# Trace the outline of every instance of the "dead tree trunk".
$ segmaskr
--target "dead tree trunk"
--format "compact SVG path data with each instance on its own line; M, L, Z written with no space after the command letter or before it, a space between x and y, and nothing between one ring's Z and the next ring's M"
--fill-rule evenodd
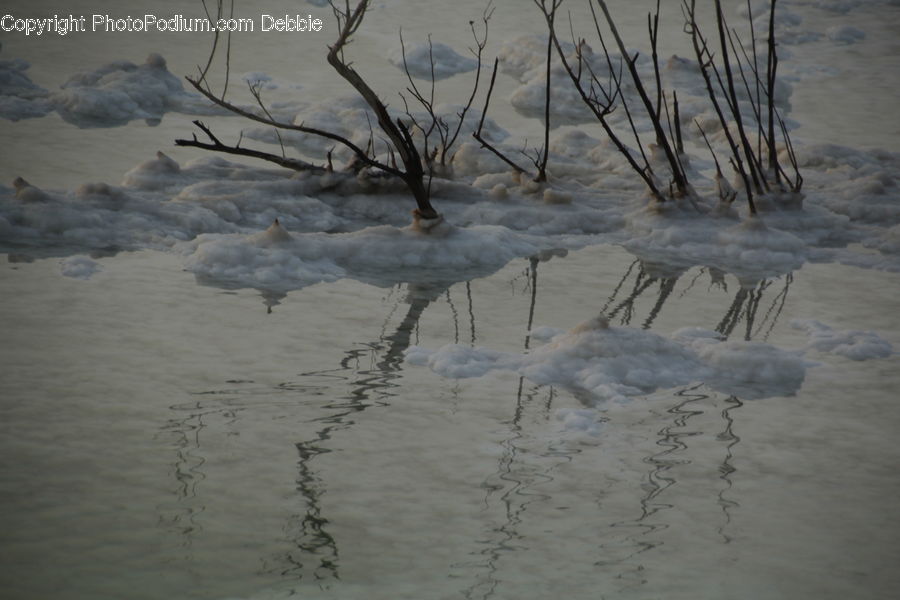
M346 80L366 102L376 116L379 127L388 138L392 151L399 155L404 169L381 162L366 149L361 148L348 139L338 134L306 125L281 122L272 117L261 100L259 88L250 87L250 91L265 114L261 115L242 108L211 91L206 76L209 66L201 71L198 78L185 78L195 89L215 104L235 114L275 128L298 131L336 141L352 151L358 163L374 168L399 178L405 183L413 196L417 207L415 213L423 219L437 219L439 215L430 202L430 187L426 182L430 175L423 166L423 161L408 129L400 119L392 121L385 104L359 74L344 58L344 48L361 24L370 0L359 0L355 7L351 9L350 0L343 0L343 8L331 1L332 8L338 23L339 34L334 44L330 46L327 58L328 62L342 78ZM176 145L198 147L208 150L256 157L296 170L319 169L300 160L289 159L265 152L248 150L240 147L240 142L234 146L223 144L205 126L200 129L211 139L212 143L199 142L196 138L175 140Z
M360 26L368 6L368 0L360 0L355 9L350 9L349 0L345 0L345 9L340 9L332 3L333 8L340 27L340 33L337 40L329 49L327 60L337 73L355 89L375 113L379 126L386 135L400 157L405 169L401 176L413 195L416 202L419 215L423 218L430 219L437 218L438 214L431 205L428 188L425 183L425 171L421 157L408 130L399 119L395 123L391 118L385 105L378 96L356 71L344 59L343 51L350 37Z

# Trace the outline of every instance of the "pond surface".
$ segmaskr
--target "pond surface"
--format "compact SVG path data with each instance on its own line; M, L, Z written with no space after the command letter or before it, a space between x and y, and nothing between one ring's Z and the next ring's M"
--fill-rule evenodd
M800 352L809 339L790 320L815 318L839 330L870 330L900 348L900 274L809 262L800 270L743 289L733 276L697 266L676 275L655 271L617 245L592 245L545 262L518 258L490 276L443 285L403 283L382 287L347 278L282 294L204 285L171 253L143 250L102 257L99 271L86 280L60 276L60 257L85 249L24 250L3 245L0 258L0 541L0 595L11 600L186 599L544 599L895 599L900 593L900 517L896 511L900 373L897 357L859 362L831 354L805 353L813 362L797 395L750 400L715 392L699 382L606 406L568 389L535 385L513 372L494 372L477 379L448 379L404 361L405 349L457 343L519 353L537 345L528 332L539 325L568 329L605 311L613 324L666 334L692 325ZM899 55L889 27L897 6L876 14L864 7L850 15L869 32L868 42L815 59L841 67L794 85L799 137L897 149L896 78L886 77ZM186 134L191 116L176 114L151 129L139 121L114 129L79 129L55 116L0 125L3 183L19 175L46 189L70 188L87 181L120 182L123 173ZM27 57L35 83L54 89L69 73L120 58L140 63L148 52L162 51L174 74L190 73L205 55L207 41L185 36L31 38L4 37L2 58ZM481 2L429 2L437 13L397 14L384 2L361 30L359 63L378 78L404 83L393 66L375 66L396 43L396 24L442 40L458 39L457 6L466 5L465 21L481 14ZM298 78L312 101L347 92L342 83L301 69L281 37L255 44L235 55L235 73L266 68L273 76ZM532 12L500 8L495 18L490 57L506 39L542 28ZM645 8L627 10L631 2L611 2L627 35L643 35ZM822 31L841 17L796 1L790 5ZM90 11L173 11L174 2L161 0L152 7L100 1ZM498 101L495 118L510 130L541 131ZM293 3L267 2L255 12L294 11ZM221 117L216 130L235 135L242 125ZM317 50L317 61L327 37L298 41ZM170 149L182 164L199 152ZM797 59L815 58L812 47L797 47Z
M717 285L705 269L695 268L676 279L653 279L621 248L597 246L543 263L517 260L491 277L445 287L380 288L350 280L312 286L278 300L247 290L232 292L197 285L172 256L149 251L117 255L89 281L58 277L58 258L7 264L2 273L3 455L8 457L2 484L3 586L9 598L271 598L297 591L310 598L536 598L561 593L576 597L643 598L889 598L897 588L896 443L898 373L895 359L858 362L823 354L795 397L745 401L693 385L650 395L596 416L600 428L584 432L565 428L560 411L586 408L571 392L525 382L512 372L467 380L442 379L425 368L404 364L402 352L410 343L436 347L453 341L519 351L527 345L529 324L569 327L605 308L615 323L666 331L693 324L790 348L803 346L804 336L787 325L792 318L813 315L838 327L875 329L896 345L900 340L895 304L900 277L845 267L812 265L744 292L729 275Z

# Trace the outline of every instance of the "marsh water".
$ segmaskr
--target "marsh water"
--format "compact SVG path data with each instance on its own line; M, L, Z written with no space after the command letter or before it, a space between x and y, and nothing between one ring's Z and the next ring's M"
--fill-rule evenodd
M817 355L797 395L751 400L717 393L700 384L643 396L606 413L572 391L533 384L511 372L455 381L404 362L403 351L412 345L469 344L512 352L530 349L532 327L569 328L604 311L613 323L665 333L694 325L788 349L804 347L806 336L789 325L793 318L815 318L840 329L869 330L900 346L900 274L811 262L793 273L742 288L733 276L698 266L679 273L654 270L618 246L595 245L544 261L520 258L490 276L468 281L382 284L344 279L282 294L216 287L183 270L180 256L148 249L103 256L102 270L86 280L60 276L62 249L30 253L9 249L0 268L0 450L5 459L0 484L0 588L5 599L86 599L450 598L888 599L900 592L900 524L896 510L900 373L896 358L858 362L830 354ZM175 114L153 129L138 123L110 130L79 130L54 117L2 126L16 145L3 150L3 172L61 189L85 180L115 179L179 135L189 117ZM567 408L596 414L596 430L566 429L559 415ZM169 70L192 64L196 48L174 46ZM290 70L292 61L262 52L275 72ZM38 56L32 70L67 68ZM820 106L810 122L827 121L829 108ZM4 57L21 48L9 41Z
M896 392L900 377L892 364L825 357L795 397L745 401L695 386L654 394L614 413L597 436L565 431L554 412L583 406L567 391L533 385L512 374L451 381L403 363L402 352L411 342L436 346L459 340L504 349L524 349L530 322L572 325L606 306L616 322L665 331L690 323L789 347L803 343L787 321L810 313L848 327L875 328L899 340L894 312L898 280L846 267L812 266L749 291L698 268L675 278L654 278L620 248L593 247L547 263L520 261L485 279L444 286L381 288L349 280L312 286L274 302L254 291L228 291L199 285L168 255L148 251L119 255L88 282L60 277L53 258L3 269L4 377L3 579L7 597L112 598L267 598L294 589L303 597L365 598L541 597L562 592L573 597L674 598L889 598L896 587ZM866 303L854 301L850 289L871 289Z

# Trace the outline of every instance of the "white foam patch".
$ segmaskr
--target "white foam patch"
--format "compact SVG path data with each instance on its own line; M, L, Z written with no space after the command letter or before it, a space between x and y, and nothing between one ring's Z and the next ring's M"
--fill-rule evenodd
M54 107L63 119L80 127L112 127L122 125L136 119L145 119L151 125L156 123L168 112L179 112L204 115L226 113L198 95L186 92L178 78L168 71L165 59L158 54L150 54L144 63L139 65L123 60L112 62L93 70L72 75L51 98Z
M510 353L453 344L431 351L414 346L407 350L407 360L413 364L425 365L440 375L457 378L481 376L495 369L513 370L537 384L556 385L586 392L598 401L626 402L633 397L701 381L718 391L751 399L793 395L802 384L808 364L799 353L788 352L767 344L756 342L728 342L715 332L695 328L680 330L669 337L628 327L609 327L602 317L586 322L568 332L555 336L546 344L526 354Z
M877 358L885 358L891 356L894 352L891 343L884 339L876 333L869 331L847 330L836 331L829 326L815 319L794 319L790 322L792 327L806 332L809 336L808 349L823 353L835 354L853 360L860 361Z
M424 42L413 44L406 44L405 55L405 67L411 76L431 82L432 74L435 81L448 78L458 74L475 70L478 65L477 60L460 55L452 48L442 43L436 42L429 43ZM389 55L389 62L399 69L404 70L403 48L398 48Z
M27 74L30 64L22 59L13 60L0 60L0 118L16 121L24 119L42 117L53 110L53 105L49 98L49 91L33 83Z
M865 39L865 32L857 28L847 25L839 25L828 28L826 34L830 40L843 44L853 44Z
M456 280L485 275L498 269L514 258L536 254L540 248L534 242L502 227L486 226L463 228L441 223L425 234L414 227L375 226L349 233L333 234L315 233L290 235L278 222L263 232L249 235L235 234L205 234L179 247L186 255L186 267L199 276L235 286L285 290L298 289L310 284L350 276L368 281L401 281L410 279Z
M103 268L97 262L85 256L78 255L65 258L60 263L60 271L64 276L74 278L86 280Z
M596 437L602 434L607 422L603 416L595 410L589 409L561 408L556 410L555 417L562 425L563 430L569 433L579 434Z
M739 222L733 219L697 214L693 209L679 208L670 202L668 206L658 206L640 210L628 216L628 222L633 236L622 245L637 255L652 261L687 267L698 264L714 267L733 273L741 280L751 284L759 280L784 274L797 269L807 260L807 245L793 234L767 226L764 217L751 217Z

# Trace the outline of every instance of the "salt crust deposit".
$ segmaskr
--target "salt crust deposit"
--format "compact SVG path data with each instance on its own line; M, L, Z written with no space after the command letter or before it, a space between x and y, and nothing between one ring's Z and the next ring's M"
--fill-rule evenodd
M61 274L65 276L80 279L89 279L93 274L102 269L102 268L97 262L86 256L72 256L62 260L60 266Z
M503 352L452 344L433 351L415 345L406 351L406 362L427 367L441 375L454 378L478 377L494 370L511 370L538 384L560 386L585 393L594 403L609 402L623 403L634 397L650 394L659 389L666 389L702 381L715 390L749 399L791 395L798 390L804 379L807 363L798 352L788 352L760 342L726 341L718 332L697 328L683 328L666 337L648 331L627 327L610 327L604 317L597 317L553 338L526 354Z
M358 232L371 228L385 269L462 267L461 257L472 257L473 274L489 263L501 268L503 261L548 248L576 248L599 243L618 243L646 261L684 270L694 265L712 266L735 275L746 285L795 270L806 261L834 261L893 271L900 270L895 183L900 161L895 154L830 146L806 148L802 153L807 192L802 207L775 201L758 218L749 218L740 206L720 209L701 199L713 195L712 180L698 198L698 207L684 202L649 206L618 163L584 165L579 153L593 138L568 132L555 136L552 142L558 169L572 175L543 187L503 170L472 175L459 168L454 179L433 181L435 202L449 223L470 236L449 238L492 256L489 261L458 247L442 261L418 263L387 245L408 241L401 235L387 236L385 225L399 232L408 225L411 203L402 183L370 173L297 173L242 165L208 155L182 166L162 153L128 172L120 186L94 182L66 192L45 191L20 178L10 187L0 186L0 236L6 244L36 248L38 255L59 247L78 250L155 248L166 249L208 233L202 244L212 244L215 235L234 234L224 244L236 245L240 235L253 247L252 235L269 227L276 220L295 236ZM316 242L321 257L344 270L349 250ZM229 285L238 285L233 264L226 270L194 260L190 265L207 276L228 271ZM272 265L264 278L253 274L251 267L244 269L246 287L272 281ZM324 279L345 272L328 265ZM303 254L298 244L298 261L319 255ZM501 227L505 231L476 229L483 225ZM308 276L287 278L298 283Z
M30 66L22 60L0 61L0 117L13 120L41 117L54 110L65 120L80 127L116 127L137 119L145 119L149 125L156 125L166 112L174 112L198 115L220 115L225 113L197 94L186 92L179 78L168 71L165 59L158 54L150 54L141 66L125 60L114 61L90 71L76 73L61 85L61 90L52 93L32 83L25 72Z
M26 72L30 67L29 63L20 59L0 60L0 117L14 121L22 119L41 117L52 111L53 106L48 98L49 92L32 82Z
M806 332L810 336L806 349L818 352L834 354L858 361L876 358L885 358L893 355L893 347L889 342L873 332L866 331L850 330L835 331L830 326L813 319L795 319L790 322L792 327Z
M479 63L474 59L460 55L453 48L438 42L427 43L423 42L414 44L406 43L405 56L405 66L411 76L431 82L432 72L435 80L442 80L458 74L475 70ZM389 55L389 62L399 69L404 70L404 60L403 49L399 47Z
M180 247L188 253L186 266L198 275L222 282L271 290L291 290L322 281L332 281L348 276L378 284L389 285L399 281L454 281L481 276L495 271L514 258L538 253L538 246L505 228L493 226L459 228L442 222L426 234L413 227L376 226L350 233L336 234L318 233L291 235L277 221L265 231L248 236L240 235L205 234Z
M787 351L764 343L752 341L728 341L718 332L696 327L683 328L666 337L632 327L610 327L606 319L601 316L585 322L567 332L547 327L532 330L532 339L547 341L528 353L503 352L451 343L433 351L414 345L405 351L407 363L429 367L435 373L452 378L479 377L496 370L511 370L539 385L556 385L568 389L589 405L589 409L562 408L555 414L565 430L595 436L601 433L607 416L593 409L600 407L608 411L637 397L699 382L716 391L748 400L790 396L800 389L808 367L817 365L803 358L806 352L833 353L856 361L889 357L894 353L891 344L873 332L855 331L836 331L821 322L810 319L794 319L792 326L807 332L811 338L803 351Z
M272 286L282 277L282 289L372 269L375 263L402 280L402 272L461 269L458 277L470 277L536 251L608 243L621 244L646 262L675 272L700 264L735 274L744 286L793 271L807 261L831 261L900 272L900 212L897 203L900 156L882 151L860 151L833 145L797 145L806 198L758 197L760 217L748 217L739 184L712 176L713 166L704 151L684 157L697 196L677 202L648 203L639 180L605 136L580 129L559 128L550 138L549 184L539 184L517 174L471 139L471 132L481 115L473 107L444 179L433 180L434 202L446 219L447 235L424 239L408 227L410 200L402 183L369 171L341 172L339 168L351 158L346 151L335 152L335 173L295 173L241 165L208 155L183 166L161 154L128 172L121 185L89 182L72 191L48 191L19 178L9 187L0 186L0 237L6 245L30 248L38 255L145 248L174 249L185 254L188 266L211 282L220 277L231 286ZM204 112L211 108L189 93L155 53L141 66L122 60L70 77L59 93L50 93L30 82L25 61L0 61L0 108L30 102L38 115L50 101L63 116L82 126L113 126L138 117L153 121L169 110ZM543 112L543 83L546 38L528 35L506 42L499 52L503 72L522 84L512 97L519 111L537 117ZM323 104L283 104L280 109L296 122L311 122L365 145L372 116L360 98L338 98ZM701 121L714 141L719 137L695 63L672 55L662 61L664 84L678 88L683 122ZM319 162L332 142L285 130L280 141ZM434 44L435 65L441 76L472 66L450 48ZM521 141L487 118L483 135L510 155L517 155ZM277 219L291 239L284 249L261 246L258 236ZM803 19L782 6L776 15L778 31L802 31ZM737 12L754 18L761 33L767 1L738 4ZM430 69L422 44L407 44L409 64ZM775 100L784 115L790 108L791 86L780 81ZM609 68L603 55L585 46L584 53L599 76ZM815 6L840 13L854 7L853 1L820 1ZM250 128L244 137L269 142L278 142L271 130ZM729 205L716 200L724 186L737 189L738 199ZM637 68L651 80L652 64L642 51ZM251 72L243 78L275 86L266 72ZM436 107L451 122L461 107L447 104ZM581 104L557 96L554 105L566 112ZM695 142L697 133L687 126L684 134ZM645 132L650 125L639 117L637 128ZM633 99L634 91L626 84L625 95ZM564 75L556 63L552 77ZM651 147L651 163L660 160ZM570 57L575 47L563 45Z

